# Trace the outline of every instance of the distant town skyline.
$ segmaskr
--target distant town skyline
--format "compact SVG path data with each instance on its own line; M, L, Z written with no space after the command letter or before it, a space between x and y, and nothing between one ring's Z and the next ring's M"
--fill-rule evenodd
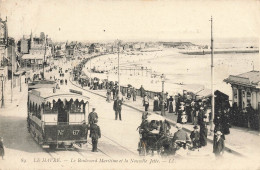
M2 18L8 17L8 22L9 36L19 39L24 35L30 35L31 31L35 34L39 36L40 32L44 32L55 41L111 41L118 39L129 41L169 41L174 40L179 41L205 39L210 38L210 17L212 16L214 21L213 25L214 35L215 39L232 38L259 38L260 33L259 30L259 1L252 0L246 1L195 1L182 1L178 0L170 1L110 1L95 1L77 0L73 1L67 0L60 1L40 0L35 1L27 0L18 0L8 1L0 0L0 9Z

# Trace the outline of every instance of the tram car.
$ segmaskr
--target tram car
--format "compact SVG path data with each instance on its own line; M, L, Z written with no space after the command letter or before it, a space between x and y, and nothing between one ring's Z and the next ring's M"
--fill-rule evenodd
M89 97L83 96L81 92L69 89L65 90L57 90L57 92L55 88L49 88L44 87L40 88L35 88L28 91L28 115L27 120L28 130L37 143L43 146L49 146L50 148L73 147L73 144L78 144L79 146L87 142L87 135L88 131L87 118L89 111Z

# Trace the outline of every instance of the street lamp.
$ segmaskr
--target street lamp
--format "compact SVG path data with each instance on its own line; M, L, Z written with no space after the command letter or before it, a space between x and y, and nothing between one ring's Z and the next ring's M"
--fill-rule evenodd
M4 78L3 73L0 77L0 78L2 82L2 97L1 108L5 107L4 106L4 90L3 85L4 87L3 81L4 83Z
M162 101L161 114L163 116L165 116L165 112L164 103L164 89L165 75L163 74L161 75L162 87Z
M118 84L119 90L118 88L120 94L120 58L119 60L120 49L121 41L119 40L117 40L118 50L118 68L117 66L118 70L117 73L118 71Z

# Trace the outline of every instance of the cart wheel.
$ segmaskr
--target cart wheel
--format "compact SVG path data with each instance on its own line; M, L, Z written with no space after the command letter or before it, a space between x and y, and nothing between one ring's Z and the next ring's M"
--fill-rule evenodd
M56 149L57 144L56 146L56 144L51 144L50 143L49 148L52 150Z

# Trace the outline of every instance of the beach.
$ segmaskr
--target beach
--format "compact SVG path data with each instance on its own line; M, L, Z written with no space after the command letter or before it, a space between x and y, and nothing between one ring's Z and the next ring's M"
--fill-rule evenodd
M204 88L211 88L211 54L201 55L188 55L182 54L176 49L170 48L172 49L163 49L162 51L148 52L128 52L120 53L120 84L125 85L130 84L137 88L143 85L146 90L156 91L161 92L162 86L160 75L163 74L166 76L165 83L165 91L171 94L181 93L184 87L183 85L188 85L193 86L193 90ZM218 54L214 55L214 89L219 90L230 96L232 94L230 85L222 81L230 75L235 75L253 70L259 70L259 53L233 53L231 54ZM87 73L89 76L96 77L103 79L107 78L112 81L118 81L117 71L118 59L118 53L105 55L96 58L91 61L91 68L101 71L101 70L108 71L108 74L94 73L89 74L88 71L90 67L90 62L86 64L86 66L83 71Z

